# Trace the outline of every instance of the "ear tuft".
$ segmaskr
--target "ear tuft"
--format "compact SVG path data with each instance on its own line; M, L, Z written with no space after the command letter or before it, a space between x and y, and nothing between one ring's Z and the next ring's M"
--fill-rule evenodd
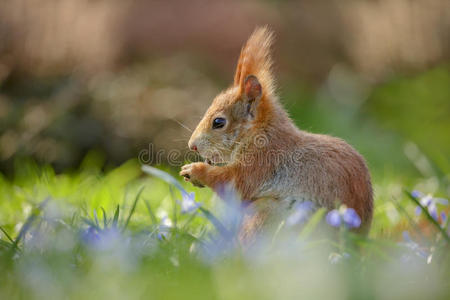
M245 79L244 84L244 92L248 100L252 101L260 98L262 94L262 87L258 80L256 76L252 75L248 75Z
M267 26L263 26L256 29L252 34L245 45L242 49L238 62L234 79L234 85L239 88L240 93L245 94L246 85L246 79L252 74L257 77L260 84L262 86L264 95L269 97L275 94L275 83L273 78L272 69L271 47L273 42L273 32Z

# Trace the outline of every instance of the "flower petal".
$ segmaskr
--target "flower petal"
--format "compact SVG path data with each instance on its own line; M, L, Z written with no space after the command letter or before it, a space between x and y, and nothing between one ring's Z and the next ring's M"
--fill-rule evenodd
M347 208L343 215L343 219L345 223L345 224L351 228L355 228L360 226L361 224L361 220L359 216L353 208Z
M314 204L309 201L305 201L307 202L302 202L296 205L294 209L294 212L287 218L286 223L288 226L292 226L296 224L303 223L307 219L314 208Z
M428 210L430 214L433 218L433 219L437 221L438 219L438 214L437 209L435 203L431 203L433 204L429 205Z
M335 209L327 213L326 220L328 224L334 227L339 227L341 224L341 217L338 211L338 210Z
M418 205L415 209L415 215L418 216L421 214L422 210L423 209L419 206Z
M432 203L432 199L434 199L429 195L428 195L424 197L420 200L420 204L423 206L427 207Z
M445 212L441 212L440 217L441 215L441 221L444 225L445 224L447 220L447 216Z
M415 198L419 198L422 197L422 193L419 191L415 190L411 192L411 196Z
M182 193L181 210L182 213L189 213L195 210L201 205L200 203L195 201L195 193L191 192L193 193Z

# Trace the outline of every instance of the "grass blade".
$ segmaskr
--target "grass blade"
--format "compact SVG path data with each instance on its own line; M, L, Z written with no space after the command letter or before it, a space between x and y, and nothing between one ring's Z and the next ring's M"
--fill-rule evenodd
M421 239L423 241L428 241L428 238L424 236L424 235L417 224L416 223L408 213L404 207L398 203L399 202L393 199L391 199L389 200L393 203L397 210L405 216L411 226L417 234Z
M198 213L198 211L194 211L196 212L193 212L189 218L185 223L182 228L183 231L186 231L188 227L189 224L194 220Z
M0 241L0 246L1 246L7 249L11 249L12 245L12 243L8 243L7 241L1 240Z
M78 215L77 211L76 213L75 211L72 215L71 219L70 220L70 226L73 227L74 227L75 221Z
M4 228L0 226L0 229L11 243L14 243L14 241Z
M202 207L197 208L203 213L205 217L209 220L222 235L226 237L230 237L231 235L230 233L220 221L208 210Z
M142 171L150 175L156 176L157 177L161 179L174 186L182 192L187 194L187 192L175 178L169 174L163 171L153 167L151 167L147 165L142 165L141 170L142 168Z
M125 223L122 229L123 232L127 227L132 216L134 212L138 201L145 187L144 186L140 188L136 196L130 211Z
M158 222L155 215L154 214L152 210L149 202L148 201L144 201L145 204L150 216L152 223L152 225L154 225L158 223Z
M118 223L119 216L120 212L120 207L121 206L117 205L114 215L113 219L113 223L112 225L113 227L117 227Z
M14 241L12 247L16 249L18 249L18 244L22 238L23 238L30 228L32 224L36 218L37 217L37 213L33 212L27 219L25 223L21 228L18 235Z
M309 218L308 222L304 225L303 229L300 234L300 238L305 239L307 239L318 225L323 218L326 212L326 208L320 208Z
M103 221L105 230L106 229L108 224L107 215L105 209L102 207L101 207L103 215Z
M172 186L169 186L170 193L172 201L173 207L172 213L173 215L173 226L176 227L177 227L177 201L176 201Z
M94 222L87 218L83 217L81 217L81 220L89 226L94 228L98 230L100 229L95 222Z
M94 208L93 212L94 220L97 227L100 228L99 222L98 219L96 210Z
M275 246L276 240L279 234L284 227L285 225L285 221L283 220L277 227L277 228L274 233L271 240L271 245L273 248L274 244Z
M18 244L20 241L25 235L31 227L32 224L37 217L40 213L43 208L45 207L49 200L49 198L47 198L39 204L37 208L33 210L31 214L27 219L25 223L20 230L18 235L14 241L12 246L14 249L18 249Z

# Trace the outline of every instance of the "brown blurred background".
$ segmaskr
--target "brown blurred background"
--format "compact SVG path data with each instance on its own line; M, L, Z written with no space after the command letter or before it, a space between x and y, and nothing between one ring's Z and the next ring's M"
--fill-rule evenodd
M449 0L417 1L410 0L312 1L205 1L33 0L2 1L0 5L0 169L8 172L14 159L26 157L53 164L59 170L77 165L90 150L97 149L109 162L118 163L135 156L151 142L158 149L185 149L190 132L179 124L194 127L216 93L230 84L240 48L257 25L269 24L276 32L275 59L280 91L289 109L301 111L306 101L315 101L325 87L331 101L340 102L345 111L360 109L375 114L380 111L388 111L377 118L382 125L391 108L378 106L386 97L379 101L372 91L399 76L414 76L441 66L446 70L450 56L450 4ZM442 110L450 113L450 106L444 103L437 118L449 129L447 120L442 121ZM326 131L326 126L303 124L308 128ZM443 90L438 99L447 99L447 90ZM444 71L443 79L447 80L449 71Z

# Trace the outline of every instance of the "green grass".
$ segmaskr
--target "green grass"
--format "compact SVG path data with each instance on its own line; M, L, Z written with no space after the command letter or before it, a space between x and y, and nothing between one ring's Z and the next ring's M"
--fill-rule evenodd
M116 167L109 167L97 152L90 152L76 170L67 170L58 174L49 166L35 163L27 159L17 159L14 171L7 177L0 173L0 299L259 299L450 299L449 276L450 272L448 225L440 215L436 221L432 216L424 198L430 193L437 198L449 198L448 119L445 114L448 103L448 69L438 68L414 77L395 78L373 90L366 101L354 106L340 103L325 93L317 95L295 87L286 88L283 98L292 117L302 129L339 136L347 140L366 157L372 176L375 194L375 207L373 223L368 237L358 236L344 228L334 229L324 221L327 212L320 210L302 226L294 227L281 223L275 233L261 238L255 246L249 249L242 248L233 237L240 211L218 198L208 189L199 189L185 183L175 175L179 171L165 166L158 166L161 172L144 168L134 159ZM202 206L187 213L182 213L180 204L187 193L195 193L195 200ZM449 206L437 203L438 212L449 213ZM410 195L415 189L424 192L420 197Z
M342 228L337 236L316 234L320 226L332 228L319 222L325 216L321 210L302 228L281 227L276 236L270 236L251 249L244 249L223 234L224 229L231 229L224 206L206 189L198 189L184 184L170 185L166 183L169 174L161 173L156 177L142 172L138 162L131 161L107 172L93 166L81 168L69 174L55 174L50 167L39 167L30 162L22 162L13 180L1 179L0 225L2 229L0 247L0 299L77 299L84 298L107 299L139 298L162 299L320 299L444 299L449 296L448 283L449 267L447 231L427 214L427 208L419 217L414 214L418 200L405 193L395 185L378 182L384 193L398 196L389 201L377 202L373 228L368 238L358 236ZM183 197L179 190L195 191L195 200L203 204L199 210L183 214L178 201ZM413 241L404 241L401 236L407 230ZM446 206L438 205L439 211L444 211Z

